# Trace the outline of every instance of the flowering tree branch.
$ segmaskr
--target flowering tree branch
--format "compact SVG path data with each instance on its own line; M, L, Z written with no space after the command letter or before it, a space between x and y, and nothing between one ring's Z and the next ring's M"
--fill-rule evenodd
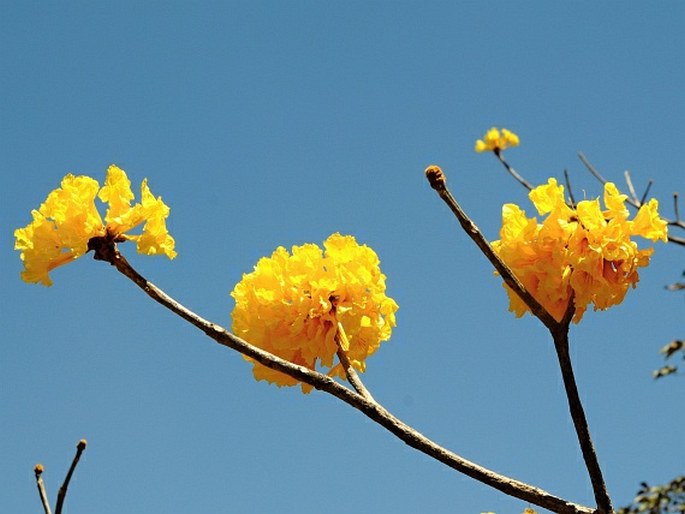
M627 170L624 175L628 189L630 194L626 202L638 209L645 204L645 202L653 181L649 180L641 198L638 198L629 173ZM494 148L493 153L511 176L524 187L529 191L533 189L532 185L510 165L499 148ZM579 152L578 157L590 173L603 185L609 181L591 164L582 152ZM667 220L669 226L685 229L685 221L680 218L678 204L678 193L674 193L674 205L675 219L671 220ZM564 172L568 191L570 198L569 206L573 207L576 202L571 191L570 183L566 169ZM677 244L685 245L685 238L668 234L668 240Z
M478 228L457 203L447 187L445 175L438 166L429 166L426 170L426 175L430 184L455 215L462 227L500 274L508 286L527 304L531 311L549 330L553 338L564 384L570 412L574 425L581 450L593 489L598 511L607 514L613 512L612 506L590 434L589 428L577 387L569 353L568 329L575 312L573 297L569 299L568 306L562 319L558 321L543 307L521 283L510 268L497 254ZM503 163L499 152L495 152Z
M114 242L102 239L90 246L96 251L95 259L108 261L121 273L131 280L150 297L199 329L216 342L255 360L266 367L288 375L319 390L329 393L356 409L386 429L408 445L426 454L453 469L511 496L560 514L591 514L595 512L592 508L576 504L555 496L546 491L515 479L501 475L468 460L442 447L397 418L378 403L340 384L330 377L306 367L292 363L254 346L229 332L224 328L201 317L179 303L138 273L117 250Z
M631 194L627 200L629 204L638 209L644 204L653 181L649 180L641 199L638 199L629 174L626 170L625 175L627 184ZM608 182L588 160L582 152L579 152L578 156L590 173L602 184L606 184ZM667 220L669 226L674 226L685 230L685 222L680 219L678 205L678 193L674 193L674 209L676 218L673 220ZM681 245L685 245L685 238L668 234L668 241Z

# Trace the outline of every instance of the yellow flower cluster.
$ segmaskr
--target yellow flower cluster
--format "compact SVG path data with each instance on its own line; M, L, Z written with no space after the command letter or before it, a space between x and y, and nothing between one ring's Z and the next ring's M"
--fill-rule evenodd
M525 212L515 204L503 205L503 222L499 240L492 243L493 248L508 265L526 288L556 320L561 320L568 306L568 302L573 298L575 310L573 321L579 322L590 303L595 310L607 308L622 302L629 287L635 287L639 279L638 268L648 265L653 248L639 249L631 236L639 236L654 241L667 241L667 222L658 216L658 201L653 199L639 209L633 220L629 220L629 212L625 205L626 195L621 194L613 183L605 184L603 197L605 209L601 209L599 199L581 201L572 209L564 200L564 187L551 177L547 183L532 190L528 196L541 215L548 215L541 224L534 218L527 218ZM520 317L529 309L521 299L505 284L510 300L510 310Z
M39 209L32 211L33 221L23 228L15 230L15 249L20 251L24 269L21 274L22 279L29 283L41 283L47 286L53 285L49 275L50 271L83 255L88 251L88 242L95 237L110 237L112 241L132 240L136 242L138 252L149 255L163 253L172 260L176 255L174 239L167 233L166 220L170 209L160 198L155 198L150 191L145 179L141 186L141 202L131 206L134 195L131 189L131 184L124 171L112 164L108 169L105 184L101 189L96 180L86 176L76 176L69 174L63 178L60 187L52 191ZM95 205L96 196L109 205L104 223ZM145 221L141 235L131 235L126 233Z
M475 151L480 153L486 151L494 151L498 152L510 147L514 147L519 145L519 137L514 133L506 129L499 130L494 127L487 132L482 140L477 140L475 144Z
M313 370L319 365L329 369L328 375L345 377L341 364L332 365L337 351L336 336L340 322L349 340L349 348L345 350L352 366L359 371L365 371L365 360L379 348L381 342L390 338L395 322L396 302L385 294L385 275L381 273L378 256L371 248L357 243L354 237L335 233L324 242L324 252L316 243L292 247L292 255L283 247L277 248L270 257L261 258L251 273L245 274L231 293L236 303L232 316L234 333L249 342L280 357ZM295 379L255 362L253 372L256 379L266 380L279 386L291 386L299 384ZM312 388L302 384L303 391L308 392Z

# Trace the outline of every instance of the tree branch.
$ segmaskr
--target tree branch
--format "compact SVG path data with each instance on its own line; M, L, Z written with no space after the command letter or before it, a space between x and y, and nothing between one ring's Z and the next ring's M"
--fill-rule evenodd
M87 441L85 439L81 439L78 443L75 455L73 459L64 481L58 492L55 514L61 514L68 487L74 471L80 459L82 453L85 449L87 445Z
M335 337L335 340L338 347L337 354L339 361L345 372L348 381L361 396L374 403L377 403L371 394L365 386L356 371L351 364L347 356L345 348L349 348L349 342L341 322L338 322L338 330Z
M120 272L131 280L154 300L195 326L218 343L253 359L263 365L286 374L317 389L331 394L361 412L393 434L408 445L428 455L455 470L511 496L560 514L591 514L595 511L591 508L572 503L526 483L501 475L468 460L442 447L401 421L380 405L341 385L330 377L302 366L294 364L252 345L231 333L222 327L202 318L173 299L133 269L123 256L115 248L109 253L96 254L96 258L110 262Z
M561 320L557 321L535 299L518 280L509 267L499 257L472 221L464 212L448 190L444 174L438 166L429 166L426 170L426 175L431 185L456 216L462 227L486 256L507 283L549 330L553 338L558 357L570 412L593 489L599 513L610 514L612 511L611 501L607 492L604 480L590 435L589 429L575 381L568 348L568 328L575 312L574 297L570 298L565 314Z
M568 325L572 315L565 324L565 327L561 326L558 330L552 333L570 411L585 464L589 475L598 509L598 512L608 514L613 512L612 506L593 443L590 435L589 428L577 387L575 379L569 352Z
M516 180L527 189L530 191L534 187L518 173L504 158L501 151L497 148L493 153L504 166L510 174Z
M34 473L39 494L41 501L45 514L51 514L51 510L44 482L42 478L42 474L44 470L42 464L37 464L34 468Z
M452 195L446 185L446 179L441 169L437 166L429 166L425 172L428 180L432 187L453 213L466 233L474 242L485 256L491 263L509 287L524 301L531 311L548 329L552 330L556 328L558 323L548 311L529 293L506 263L497 255L491 245L473 222L466 214Z

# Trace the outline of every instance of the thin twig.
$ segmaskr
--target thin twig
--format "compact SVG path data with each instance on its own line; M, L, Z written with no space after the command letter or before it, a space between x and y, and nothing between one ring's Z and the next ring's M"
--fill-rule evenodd
M55 514L61 514L68 487L72 476L81 456L87 445L86 439L82 439L77 443L76 452L64 481L58 492Z
M572 316L572 314L559 329L552 333L570 411L583 457L593 489L595 499L599 512L608 514L613 512L611 501L607 491L606 486L593 443L590 435L589 428L577 387L575 379L569 352L568 325Z
M514 169L504 158L501 151L497 149L493 152L509 173L522 185L530 191L534 187L527 181L517 172Z
M34 468L34 473L38 490L42 505L44 509L45 514L51 514L51 510L44 482L42 478L42 474L44 470L42 464L37 464Z
M586 158L582 152L579 152L578 155L580 159L593 176L603 184L607 184L607 181L596 169Z
M572 190L571 185L569 174L567 169L564 169L564 175L566 184L568 191L570 203L569 208L570 206L573 210L575 208L576 204L575 198Z
M675 223L677 224L681 224L683 223L680 217L679 208L679 193L674 191L673 195L674 203Z
M335 340L338 347L337 353L340 363L344 370L349 383L353 386L356 391L366 399L374 403L377 403L371 394L365 386L356 371L351 364L344 348L349 348L349 342L348 340L342 324L338 321L338 331L336 334Z
M642 197L640 200L639 204L642 205L645 203L647 197L653 183L653 179L650 179L646 187Z
M501 475L468 460L440 446L401 421L380 405L341 385L330 377L302 366L294 364L250 344L220 326L202 318L176 301L147 280L130 266L126 259L115 249L107 258L101 258L111 263L120 272L131 280L154 300L195 326L219 344L231 348L263 365L286 374L317 389L331 394L359 411L388 430L408 445L426 454L453 469L511 496L560 514L592 514L594 509L567 501L526 483Z
M464 230L494 267L506 283L526 304L534 315L550 330L556 329L559 323L554 318L527 290L509 267L496 253L483 234L463 210L452 195L446 185L446 180L442 171L438 166L429 166L426 170L426 175L431 185L454 214Z
M625 180L631 196L633 201L636 203L640 202L639 201L636 194L631 178L630 172L627 170L625 170L624 173Z

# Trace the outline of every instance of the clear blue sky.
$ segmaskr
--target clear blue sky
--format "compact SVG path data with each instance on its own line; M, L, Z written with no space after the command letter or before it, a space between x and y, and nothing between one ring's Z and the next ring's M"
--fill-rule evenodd
M543 2L16 2L4 1L0 23L1 268L0 423L0 503L4 512L25 513L41 511L31 468L42 461L52 501L80 437L90 441L66 499L68 513L341 513L345 512L519 514L527 505L460 475L409 448L349 407L319 392L307 395L253 381L250 366L153 302L109 266L86 257L53 273L53 288L23 284L12 234L68 172L89 174L101 181L110 162L125 168L136 187L144 177L172 208L169 227L177 241L178 259L138 257L126 244L121 249L143 275L207 318L230 327L231 289L245 272L277 246L321 241L334 231L349 232L378 251L390 293L399 303L398 328L369 363L365 381L376 397L398 416L462 456L580 503L591 504L592 496L568 413L550 339L538 321L508 314L506 296L489 266L424 180L423 169L432 162L444 166L452 191L490 239L497 239L502 203L514 201L529 208L524 190L507 176L492 156L475 154L473 144L492 124L517 131L523 144L506 156L533 183L570 171L577 196L595 197L601 190L576 157L579 150L622 188L624 170L629 169L639 190L650 177L666 215L672 216L671 192L685 193L681 140L685 116L683 2ZM684 247L660 245L640 284L620 307L589 315L572 330L573 357L593 436L615 505L629 502L640 481L664 482L683 472L683 379L651 380L650 371L662 364L658 348L683 334L683 296L663 290L685 270Z

